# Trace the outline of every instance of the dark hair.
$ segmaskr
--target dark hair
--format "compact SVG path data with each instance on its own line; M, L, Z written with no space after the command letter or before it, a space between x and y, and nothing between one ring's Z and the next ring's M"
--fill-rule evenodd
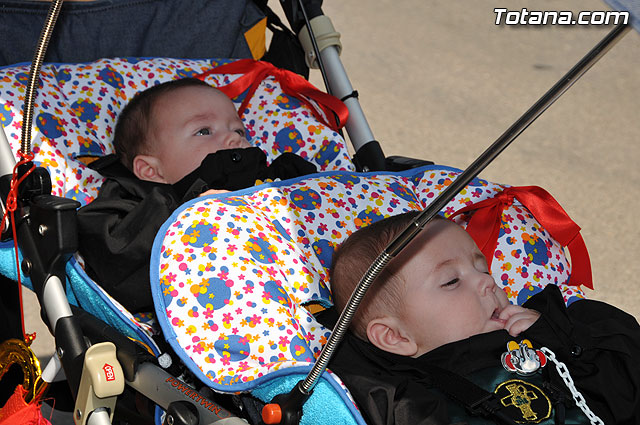
M358 230L349 236L338 248L334 253L330 272L332 293L335 307L341 311L345 307L351 295L369 267L388 245L396 237L416 218L420 211L412 211L386 218ZM386 266L369 289L358 307L351 324L351 329L360 339L367 340L366 329L370 321L385 314L398 312L402 302L404 285L402 280L392 266Z
M152 111L153 107L159 98L173 91L184 87L197 86L213 87L201 80L194 78L185 78L161 83L136 94L120 113L114 132L114 149L120 160L128 169L132 171L134 158L141 153L146 153L150 147L147 139Z

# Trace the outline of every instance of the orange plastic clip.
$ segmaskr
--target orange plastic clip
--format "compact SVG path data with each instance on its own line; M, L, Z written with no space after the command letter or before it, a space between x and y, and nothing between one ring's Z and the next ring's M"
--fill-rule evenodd
M270 403L272 404L267 404L263 407L262 412L262 419L266 425L275 425L280 423L282 419L282 412L279 404Z

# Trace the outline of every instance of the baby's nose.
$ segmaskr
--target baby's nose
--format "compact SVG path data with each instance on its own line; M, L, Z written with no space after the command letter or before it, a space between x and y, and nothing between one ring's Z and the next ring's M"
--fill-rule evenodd
M479 289L481 295L486 295L493 291L496 286L495 282L492 276L484 273L483 272L481 278L480 276Z
M241 135L237 132L233 131L227 138L226 143L227 147L230 148L244 148L249 146L249 144L245 137Z
M228 135L226 139L226 143L225 143L228 148L235 148L240 147L240 146L242 142L243 138L241 135L234 131L233 131L228 134Z

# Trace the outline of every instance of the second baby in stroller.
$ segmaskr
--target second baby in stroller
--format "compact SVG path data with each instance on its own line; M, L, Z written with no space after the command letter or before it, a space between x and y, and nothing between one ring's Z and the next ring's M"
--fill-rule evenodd
M102 285L107 292L122 303L131 312L152 311L153 305L149 283L149 260L154 238L161 225L179 205L202 194L249 187L262 180L287 179L316 172L316 166L292 153L284 153L267 166L265 153L248 142L245 129L230 99L223 93L203 81L193 78L185 78L156 85L136 95L120 114L114 135L115 153L93 162L90 166L107 178L95 200L78 211L80 251L86 262L88 274Z
M345 381L370 424L456 423L470 419L462 407L486 414L493 408L496 416L519 423L588 423L583 413L594 423L631 424L640 421L639 367L640 349L640 327L633 317L605 303L580 299L566 308L557 286L551 284L522 306L510 304L503 290L498 287L489 273L485 258L468 233L455 223L439 218L431 223L384 271L364 299L351 325L352 334L346 339L330 367ZM332 291L337 308L344 308L363 268L398 234L411 223L417 213L407 213L382 220L356 232L335 252L332 269ZM567 389L566 381L553 371L556 355L573 379L576 387ZM584 395L585 404L576 406L571 398L579 391ZM479 407L493 398L496 403L483 413ZM597 415L604 422L593 422ZM517 336L520 343L510 340Z

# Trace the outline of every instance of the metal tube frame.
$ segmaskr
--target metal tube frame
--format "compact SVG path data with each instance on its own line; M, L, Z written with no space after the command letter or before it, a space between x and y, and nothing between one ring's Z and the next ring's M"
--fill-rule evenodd
M327 72L328 88L333 95L343 100L349 111L349 117L345 126L347 132L350 140L356 152L367 143L376 140L367 120L357 97L350 96L354 91L340 58L338 50L335 46L329 46L320 52L321 57Z
M328 17L323 15L309 20L302 0L298 0L299 7L304 17L305 27L297 34L305 52L305 58L309 67L319 68L321 72L327 91L343 101L349 112L349 116L345 124L345 128L355 152L354 162L360 171L385 170L385 159L380 144L376 141L360 104L357 93L353 88L346 72L340 59L341 47L339 40L339 34L334 29ZM320 44L316 39L321 40Z

